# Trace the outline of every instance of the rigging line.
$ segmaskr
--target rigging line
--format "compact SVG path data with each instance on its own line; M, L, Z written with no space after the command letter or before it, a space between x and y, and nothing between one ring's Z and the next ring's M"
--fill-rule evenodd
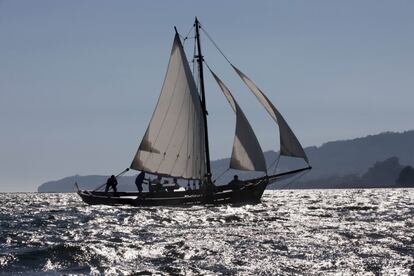
M273 171L273 175L277 170L277 169L280 159L281 155L279 152L279 156L278 156L276 164L274 170Z
M204 58L203 61L206 66L210 71L211 72L213 72L209 65L208 64Z
M278 158L279 157L275 158L272 162L267 168L268 171L272 166L273 168L273 165L277 162Z
M294 178L285 185L278 189L283 189L290 185L294 182L298 180L310 171L308 170L306 171L304 171L298 174L297 176L293 177Z
M231 66L233 64L230 61L223 52L218 46L216 43L208 33L203 26L200 25L200 28L204 33L207 37L212 43L220 53L226 60Z
M231 169L229 168L228 168L217 177L213 180L213 184L214 183L219 179L227 172Z
M185 41L190 37L188 37L192 30L193 30L194 26L194 23L193 25L190 29L185 37L183 37L183 41L185 44Z
M193 65L192 72L194 78L195 75L195 70L196 64L195 60L196 52L196 37L194 37L194 45L193 54L192 61ZM198 91L198 83L196 83L196 87Z
M124 170L115 176L115 178L117 178L122 175L129 171L129 168L128 168ZM102 184L93 190L94 191L96 191L102 188L107 184L105 183L103 184Z

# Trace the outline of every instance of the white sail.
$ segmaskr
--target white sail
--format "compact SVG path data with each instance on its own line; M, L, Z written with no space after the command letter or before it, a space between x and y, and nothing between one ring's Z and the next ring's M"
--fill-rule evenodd
M233 65L232 66L243 81L257 98L267 111L273 119L279 126L280 140L280 154L282 155L302 158L308 163L310 163L300 143L287 123L269 99L265 95L246 75Z
M145 134L130 167L137 170L183 178L202 179L206 172L206 164L204 140L204 123L202 109L199 95L180 40L178 34L176 34L174 40L168 67L163 86L158 101L157 105Z
M229 103L236 114L236 130L233 145L230 168L241 170L260 171L266 171L266 164L262 149L251 126L242 110L232 95L230 91L220 79L219 79L215 73L210 70L210 71L215 79Z

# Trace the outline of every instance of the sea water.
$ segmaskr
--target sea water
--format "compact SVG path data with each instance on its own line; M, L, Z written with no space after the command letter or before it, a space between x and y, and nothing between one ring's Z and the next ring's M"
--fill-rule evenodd
M121 206L88 206L75 194L59 194L17 193L0 194L0 274L55 275L65 274L162 275L176 274L195 275L298 275L414 275L414 189L368 189L364 190L298 190L266 191L261 204L237 207L227 206L206 207L198 206L183 208L161 207L144 208Z

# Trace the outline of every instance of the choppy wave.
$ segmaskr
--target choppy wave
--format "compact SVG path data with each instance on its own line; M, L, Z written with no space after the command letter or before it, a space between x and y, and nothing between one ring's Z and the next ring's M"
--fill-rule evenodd
M0 274L37 274L41 275L80 274L132 275L137 274L176 274L197 275L201 274L242 275L290 275L299 274L318 275L357 274L414 275L414 189L377 190L278 191L266 192L262 204L237 207L232 206L173 208L166 207L150 208L95 206L84 205L75 194L0 194Z

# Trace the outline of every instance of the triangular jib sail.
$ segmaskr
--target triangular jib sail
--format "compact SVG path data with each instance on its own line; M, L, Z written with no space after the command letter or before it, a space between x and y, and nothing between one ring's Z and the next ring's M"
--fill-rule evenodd
M219 79L215 73L210 70L212 74L232 108L236 114L236 130L233 145L230 168L241 170L260 171L266 171L266 165L264 155L259 143L253 130L242 110L232 95L230 91L223 82Z
M273 119L279 126L280 140L280 154L287 156L303 158L307 163L310 163L300 143L291 129L283 117L269 99L265 95L246 75L233 65L232 66L243 81L257 98L267 111Z
M204 123L200 99L193 76L190 69L180 40L178 34L176 34L174 40L168 67L163 86L158 101L157 105L145 134L130 167L137 170L183 178L201 179L205 176L206 170L206 165L204 141Z

